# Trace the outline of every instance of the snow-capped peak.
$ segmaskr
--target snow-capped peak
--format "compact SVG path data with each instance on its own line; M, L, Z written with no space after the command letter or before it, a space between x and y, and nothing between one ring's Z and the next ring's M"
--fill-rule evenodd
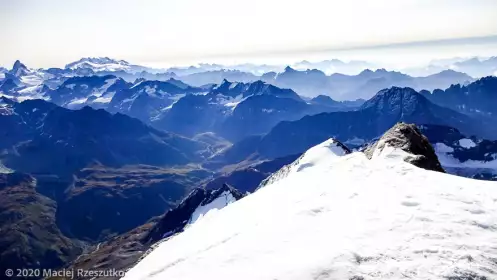
M337 157L332 151L327 153L303 172L295 172L238 201L210 216L200 220L183 232L160 244L124 276L124 280L147 279L216 279L261 280L284 279L292 280L323 279L496 279L497 265L495 261L495 243L497 208L497 183L469 179L419 168L397 157L374 157L370 160L360 151ZM327 151L318 145L317 150Z
M65 66L66 69L76 70L77 69L87 69L85 68L91 69L96 72L103 71L107 71L111 72L124 70L123 71L131 70L133 66L126 61L122 60L117 60L106 57L89 57L87 58L83 58L77 61L70 63Z
M27 68L23 63L22 64L20 60L16 60L13 66L12 70L16 71L22 68L24 69L28 69Z
M29 69L22 63L18 60L16 60L10 73L11 74L16 77L20 77L28 74L29 73Z

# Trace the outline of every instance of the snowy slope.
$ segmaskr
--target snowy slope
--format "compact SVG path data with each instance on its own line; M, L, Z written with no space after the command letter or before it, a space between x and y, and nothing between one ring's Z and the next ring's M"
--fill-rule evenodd
M404 161L407 153L387 145L375 153L370 161L363 153L357 152L337 157L335 153L323 153L323 143L310 150L301 158L300 162L313 162L312 166L290 173L284 178L198 221L182 233L161 244L125 275L125 280L146 279L299 279L495 279L497 275L497 248L495 244L497 216L497 184L493 182L479 181L421 169Z
M338 159L342 156L350 153L351 152L348 148L338 141L334 139L330 139L312 148L307 151L300 157L296 161L281 168L281 169L262 181L258 189L274 183L287 177L289 174L302 171L303 169L311 167L317 164L321 164L323 161L330 162Z
M242 198L244 195L237 190L227 184L223 184L220 188L208 190L197 188L192 191L185 199L174 208L167 211L164 215L150 231L145 238L145 239L148 244L152 244L181 232L204 217L204 216L213 214L230 204Z

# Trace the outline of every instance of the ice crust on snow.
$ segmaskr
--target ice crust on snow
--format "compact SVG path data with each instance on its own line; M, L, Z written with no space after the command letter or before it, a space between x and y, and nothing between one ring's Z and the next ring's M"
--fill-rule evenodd
M328 151L321 143L305 153L296 166L313 163L297 172L289 172L287 176L226 207L212 215L206 215L183 232L162 243L125 275L126 280L145 279L375 279L495 279L497 271L495 239L497 228L497 183L469 179L419 168L403 160L406 152L387 145L370 160L361 151L337 157L333 152L308 153L313 150Z

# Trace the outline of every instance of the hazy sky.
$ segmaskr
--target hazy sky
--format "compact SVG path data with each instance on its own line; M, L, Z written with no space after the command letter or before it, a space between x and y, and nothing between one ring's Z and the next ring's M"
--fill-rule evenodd
M183 64L192 62L220 60L235 62L249 61L256 57L270 58L285 55L304 54L327 50L338 50L396 43L497 35L497 0L304 0L300 1L286 0L0 0L0 65L9 66L18 58L31 67L43 67L62 66L81 57L106 56L129 60L135 63L150 63Z

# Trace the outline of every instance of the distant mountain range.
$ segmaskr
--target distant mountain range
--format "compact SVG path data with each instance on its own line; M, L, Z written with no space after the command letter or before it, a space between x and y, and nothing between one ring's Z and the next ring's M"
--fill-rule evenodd
M129 83L133 83L138 79L165 81L172 79L180 80L192 86L204 88L214 84L220 84L225 79L230 81L248 83L260 80L270 83L282 88L290 88L300 95L311 97L319 95L327 95L336 100L344 100L367 99L373 96L379 90L393 86L406 87L411 87L417 90L427 90L444 89L453 84L463 84L473 81L472 77L466 74L452 70L442 69L434 74L422 77L414 77L398 72L381 69L373 71L374 67L365 62L353 61L347 63L337 60L332 60L315 63L305 61L295 64L295 68L289 67L270 67L266 65L260 66L265 70L255 71L250 70L258 66L245 64L238 67L226 67L215 64L203 64L197 67L161 69L155 69L131 64L125 61L104 58L84 58L68 64L65 68L35 69L30 69L17 60L13 68L8 71L4 70L0 77L0 94L10 97L15 93L24 93L18 98L40 98L40 92L44 92L43 86L55 89L71 77L96 75L101 76L111 75L123 79ZM330 67L340 69L357 68L357 72L349 71L335 72L329 71Z
M298 71L288 66L283 73L267 73L262 76L262 80L280 87L293 89L300 94L306 96L327 95L337 100L369 99L379 90L393 86L404 87L410 87L419 90L425 89L430 90L449 87L452 84L463 84L471 82L473 78L465 74L449 70L443 71L437 74L424 77L412 77L402 73L383 69L372 71L367 69L356 75L333 74L328 76L323 72L317 69L312 70Z
M218 85L202 87L193 87L179 80L171 78L165 81L154 81L139 79L131 83L114 75L69 76L59 85L53 88L44 85L28 88L32 91L25 92L10 79L5 79L0 86L6 97L16 100L39 98L51 101L60 106L71 109L79 109L85 106L96 108L102 108L114 113L122 113L139 119L158 128L192 137L198 133L215 132L228 139L237 140L249 135L266 133L281 120L295 120L305 115L323 112L351 110L361 105L363 101L347 102L336 102L329 98L320 97L307 102L291 89L284 89L259 81L249 83L231 82L224 80Z
M97 110L87 107L77 110L69 110L43 100L28 100L18 103L0 96L0 125L3 129L0 136L0 190L2 201L0 228L4 234L0 239L1 248L0 263L14 267L59 267L74 259L86 245L79 240L92 243L127 231L144 223L149 219L171 208L197 184L212 173L189 165L198 162L209 155L208 144L155 129L134 118L118 113L112 114L101 109ZM14 243L16 250L15 256L10 252ZM26 234L32 242L24 242ZM15 224L15 231L7 229Z
M420 92L431 101L441 106L447 107L465 114L477 117L484 117L492 119L497 118L497 107L494 105L497 104L497 77L488 76L480 79L468 85L453 85L444 90L439 89L435 90L432 93L425 91Z
M424 125L420 127L420 131L427 136L434 148L438 158L445 170L452 174L478 179L497 181L497 141L493 140L487 140L472 136L467 136L463 134L456 129L451 127L432 125Z
M409 68L405 69L405 72L416 76L424 76L434 74L447 69L452 69L452 70L465 73L473 77L477 77L478 78L492 75L497 77L497 56L486 58L473 57L469 58L458 58L435 60L426 66L422 67L413 68Z
M410 88L403 88L393 87L379 92L355 111L324 113L305 117L299 120L281 122L277 125L267 134L261 137L248 138L236 144L231 148L216 156L214 160L219 160L231 164L244 160L250 155L257 154L263 158L275 158L300 153L313 145L332 137L338 139L352 146L360 146L372 140L394 124L400 121L419 124L433 124L453 127L467 135L477 135L483 138L492 139L497 139L497 130L489 126L483 126L484 122L453 110L434 104L421 94Z
M497 180L496 107L497 77L490 76L475 80L466 74L446 69L426 77L414 77L386 69L353 71L372 65L359 61L345 63L334 59L318 63L303 61L291 67L281 68L266 65L258 70L257 65L239 65L240 69L208 64L185 68L154 69L108 58L84 58L63 68L31 69L17 60L11 69L0 68L0 221L0 268L33 267L129 267L155 242L179 233L190 226L195 219L214 209L221 209L269 182L267 178L283 178L296 168L308 168L313 162L299 162L303 152L320 143L334 152L351 149L381 152L378 138L398 122L415 123L418 127L400 124L421 139L410 146L427 150L429 140L438 159L430 153L429 163L438 163L448 173L485 180ZM349 74L331 73L337 69L348 69ZM395 133L389 132L390 142L395 140ZM425 160L417 157L410 162Z
M212 88L207 94L188 95L174 103L169 109L165 110L152 121L153 126L170 131L189 136L206 132L215 132L228 139L236 141L250 135L267 133L274 125L283 120L296 120L305 115L329 111L338 111L352 109L361 103L319 102L306 102L292 90L279 88L261 81L250 83L240 83L224 80L221 84Z
M68 64L64 67L67 70L86 69L90 69L94 72L100 72L107 71L111 72L116 71L123 71L130 72L134 73L143 71L147 71L149 68L137 65L133 65L126 61L122 60L117 60L111 59L107 57L96 57L92 58L83 58L77 61Z
M7 148L6 152L0 155L0 161L18 171L30 173L69 175L93 163L116 167L132 164L169 165L185 164L199 159L200 150L207 148L204 144L166 132L154 129L137 120L122 114L113 115L103 110L95 110L89 107L85 107L80 110L68 110L42 100L28 100L21 103L14 102L3 97L0 99L1 105L0 123L5 129L1 137L1 148Z

